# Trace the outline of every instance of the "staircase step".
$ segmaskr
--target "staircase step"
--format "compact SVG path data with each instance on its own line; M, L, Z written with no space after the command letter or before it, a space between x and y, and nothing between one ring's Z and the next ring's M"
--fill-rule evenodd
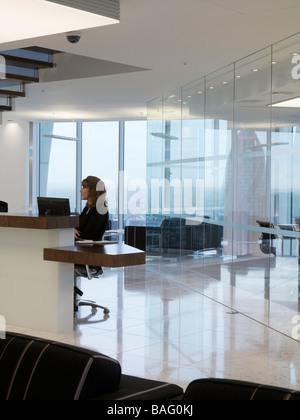
M0 105L0 112L3 111L12 111L12 107L7 105L8 106L2 105Z
M60 51L56 50L54 50L43 47L31 46L33 47L25 47L21 49L24 50L36 52L38 53L52 55L54 53L60 53Z
M0 89L0 97L25 97L25 92L20 91L16 91L10 90Z
M0 55L4 57L6 61L6 70L5 79L0 79L0 96L1 100L0 105L0 112L8 111L12 111L14 102L13 98L21 97L25 97L24 84L29 83L39 83L38 70L43 68L47 68L51 69L55 66L53 62L53 53L59 53L59 51L55 51L45 48L35 46L0 52ZM12 90L9 88L16 89L21 89L19 90Z
M6 66L20 67L25 68L32 69L49 68L53 68L54 64L51 62L39 60L36 60L23 57L14 56L3 53L0 54L5 58L6 62Z
M38 83L39 81L39 77L27 76L19 74L7 73L6 74L6 80L17 80L30 83L32 82L34 83Z

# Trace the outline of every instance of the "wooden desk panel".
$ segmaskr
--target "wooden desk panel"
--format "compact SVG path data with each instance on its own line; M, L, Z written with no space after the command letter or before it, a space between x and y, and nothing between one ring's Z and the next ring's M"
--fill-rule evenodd
M18 214L0 213L0 227L16 228L31 229L55 229L76 228L79 224L79 216L42 216L27 214Z
M116 267L140 265L145 264L145 252L121 243L116 244L94 245L79 245L57 248L44 248L44 260L76 264L110 267Z

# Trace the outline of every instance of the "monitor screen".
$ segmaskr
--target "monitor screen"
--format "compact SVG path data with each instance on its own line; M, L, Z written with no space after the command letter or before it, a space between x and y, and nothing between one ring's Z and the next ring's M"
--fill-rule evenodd
M39 197L37 198L38 204L38 208L40 217L41 216L50 216L61 215L70 216L70 203L68 198L55 198L43 197Z
M2 201L0 201L0 212L8 212L8 204L6 202Z

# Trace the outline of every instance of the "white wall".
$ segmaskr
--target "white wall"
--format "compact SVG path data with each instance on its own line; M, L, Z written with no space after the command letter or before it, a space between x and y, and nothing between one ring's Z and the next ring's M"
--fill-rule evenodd
M29 123L25 122L16 122L12 121L4 122L0 127L0 201L4 201L8 202L9 212L21 213L28 211L29 168L29 146Z

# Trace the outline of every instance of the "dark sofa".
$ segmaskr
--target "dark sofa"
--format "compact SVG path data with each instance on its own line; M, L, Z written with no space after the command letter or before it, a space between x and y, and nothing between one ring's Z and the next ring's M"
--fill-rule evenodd
M210 378L205 379L199 379L190 383L186 390L183 398L184 400L201 401L210 401L214 400L218 401L225 400L238 401L262 400L267 401L300 400L300 392L284 388L277 387L249 382L237 380Z
M148 252L151 252L155 249L161 252L175 250L179 250L196 251L208 249L216 249L220 248L223 235L223 227L210 222L208 217L204 218L203 222L198 224L188 224L185 218L174 217L170 218L166 218L162 221L160 226L125 226L125 243L129 245Z
M242 381L210 378L194 380L188 386L185 392L180 386L160 381L150 380L122 374L120 364L115 360L105 355L86 349L34 337L13 333L6 333L6 338L0 341L0 400L28 400L43 401L68 400L135 401L156 401L165 402L169 400L169 404L182 404L187 401L232 400L300 400L300 392L282 388Z
M5 339L0 340L0 400L113 400L117 399L146 400L164 400L182 398L183 389L176 385L121 374L121 365L115 360L105 355L94 351L34 337L7 332Z

